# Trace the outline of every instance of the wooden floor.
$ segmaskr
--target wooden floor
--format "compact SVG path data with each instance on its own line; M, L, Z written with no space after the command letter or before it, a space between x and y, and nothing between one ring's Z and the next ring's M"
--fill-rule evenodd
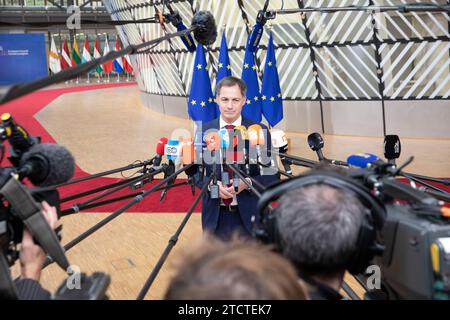
M174 130L185 129L192 132L193 126L190 121L153 112L142 106L137 86L132 86L73 93L61 96L38 113L36 117L58 143L65 145L74 155L79 166L87 172L94 173L123 166L132 162L151 158L154 154L156 142L163 136L170 138ZM108 272L113 278L107 294L112 299L134 299L137 295L169 240L183 219L184 214L142 213L125 213L76 246L67 253L71 263L80 267L81 271L90 274L96 271ZM408 168L409 172L441 177L450 177L450 140L408 139L402 138L402 155L400 162L412 154L416 159ZM383 156L383 138L339 136L324 135L325 142L324 155L330 158L344 160L350 153L369 152ZM170 262L180 251L189 250L189 244L202 237L199 213L192 216L168 260L147 295L146 299L161 299L171 275ZM63 243L66 243L105 217L105 213L82 213L63 218L64 230ZM291 140L291 154L315 160L317 155L308 148L306 141L307 134L287 132L288 136ZM43 271L42 284L53 292L66 276L57 266L53 265ZM14 276L18 273L17 266L13 271ZM301 172L300 168L295 168L295 172ZM356 289L360 292L355 284L349 280Z

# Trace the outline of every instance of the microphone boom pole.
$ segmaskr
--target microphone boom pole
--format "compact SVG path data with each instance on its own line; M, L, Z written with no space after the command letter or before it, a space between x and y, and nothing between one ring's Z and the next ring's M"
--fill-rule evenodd
M160 257L158 261L152 271L138 295L136 299L139 300L143 300L151 286L166 260L172 249L176 244L178 240L179 236L190 218L196 206L204 194L208 191L208 187L213 178L213 174L211 174L207 181L203 186L199 194L196 198L192 204L185 217L176 231L174 235L170 238L168 243L163 253Z
M195 164L190 164L178 170L171 175L167 178L162 180L150 189L145 191L142 195L137 196L131 201L115 211L107 217L102 220L98 223L87 230L76 238L71 241L64 246L65 251L69 250L77 244L91 235L105 225L136 204L143 200L146 196L155 191L160 187L166 183L171 179L177 176L181 173L187 170ZM54 262L51 257L47 256L44 266L45 267Z

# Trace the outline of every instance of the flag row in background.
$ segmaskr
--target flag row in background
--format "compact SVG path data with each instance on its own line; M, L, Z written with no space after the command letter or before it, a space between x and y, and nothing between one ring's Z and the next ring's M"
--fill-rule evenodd
M55 42L54 37L51 37L51 45L49 57L49 67L52 73L57 73L73 66L88 62L92 60L92 58L97 59L110 52L108 37L106 36L103 55L100 50L98 37L96 37L95 44L93 50L93 58L89 46L89 41L86 35L81 55L79 50L77 41L75 38L70 52L69 48L68 39L64 40L59 54ZM97 73L99 77L103 74L109 75L113 71L118 74L125 72L128 74L132 73L133 69L128 55L118 58L113 61L109 61L99 66L93 71ZM115 47L115 51L119 51L120 49L118 37L116 37Z
M266 55L261 91L259 90L258 75L258 68L255 62L254 52L251 51L248 41L245 52L241 77L246 83L247 87L246 100L242 112L243 116L254 121L261 122L263 114L269 125L273 127L283 119L283 110L282 97L276 63L275 51L273 41L272 32L270 32L269 43ZM196 54L194 61L192 81L191 89L188 100L188 112L190 117L195 121L207 122L219 117L219 109L212 91L209 75L209 67L206 62L205 52L202 45L197 45ZM216 84L224 77L232 75L231 66L228 54L228 49L225 34L223 32L219 55L216 79Z

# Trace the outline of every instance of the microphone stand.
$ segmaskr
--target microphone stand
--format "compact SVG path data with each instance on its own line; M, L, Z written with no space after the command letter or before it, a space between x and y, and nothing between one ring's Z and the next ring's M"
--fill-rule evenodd
M102 201L92 203L84 205L73 206L64 210L61 212L61 216L65 216L68 215L96 207L99 207L108 204L120 201L134 197L140 195L141 195L146 191L142 191L118 197L117 197ZM165 190L166 188L169 189L189 184L188 182L183 182L175 184L174 184L168 187L161 187L155 190L155 192L158 191Z
M417 178L413 175L401 172L400 171L400 175L404 176L406 178L423 185L438 192L443 194L444 196L446 195L450 196L450 193L445 190L430 184L422 180Z
M137 196L131 201L115 211L95 225L90 228L76 238L71 241L64 246L65 251L69 250L77 244L88 237L111 221L130 208L134 205L140 202L147 196L166 183L171 179L177 176L181 173L189 169L193 164L189 164L175 172L166 179L164 179L159 182L154 186L148 190ZM54 262L51 257L47 256L46 260L44 264L43 268Z
M66 197L61 199L60 202L61 203L67 202L72 200L86 196L92 194L102 191L119 186L124 184L130 181L130 179L125 179L120 181L110 184L96 188L83 192ZM143 177L143 175L142 175L138 177Z
M290 161L293 163L291 164L307 167L312 168L316 166L319 162L312 160L291 155L283 153L281 153L275 150L272 150L273 153L279 156L281 156L290 159Z
M109 195L116 192L126 188L127 187L145 179L153 176L165 170L162 168L150 173L148 173L133 179L128 180L127 182L123 184L108 191L102 193L81 203L77 203L75 206L79 207L80 206L86 205L92 202L96 201Z
M406 174L417 179L425 180L429 181L443 184L447 186L450 186L450 180L448 179L442 179L431 177L416 174L410 173L405 173L407 172L403 173Z
M176 244L181 233L191 216L202 196L208 191L208 187L213 178L213 174L211 174L207 181L203 186L199 194L196 198L192 204L185 217L176 231L174 235L170 238L166 247L156 264L138 295L136 299L139 300L143 300L158 274L170 253L172 249Z

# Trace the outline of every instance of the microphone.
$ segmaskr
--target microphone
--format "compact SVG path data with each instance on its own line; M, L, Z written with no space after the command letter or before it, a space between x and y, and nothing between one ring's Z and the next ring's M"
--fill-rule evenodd
M237 137L237 146L239 149L242 145L243 146L242 151L238 150L238 152L242 152L242 155L238 155L238 159L244 160L243 161L245 165L246 174L250 176L249 155L249 154L245 151L249 149L249 140L247 128L245 126L239 125L241 126L236 126L234 130Z
M381 159L377 156L373 154L367 153L361 153L357 154L351 155L347 158L347 162L350 167L356 168L360 168L365 169L371 167L372 164L376 161L380 160Z
M10 155L9 159L11 163L15 166L19 166L20 159L23 153L27 152L33 145L40 143L40 138L36 137L31 137L28 133L23 127L16 123L10 113L5 113L1 115L3 133L2 131L2 137L8 140L11 146L10 151Z
M203 45L210 45L214 43L217 37L217 30L214 17L209 11L198 11L194 16L192 20L191 26L194 27L194 37L197 42Z
M247 46L251 52L256 52L257 49L261 40L263 32L263 28L266 23L268 19L274 19L275 17L275 13L273 12L268 12L267 10L269 2L267 1L266 0L263 10L260 10L256 18L256 22L252 30L249 38L248 39Z
M213 177L212 184L210 187L210 195L211 199L218 199L219 197L219 189L217 181L217 172L215 157L215 152L220 149L221 144L220 140L220 136L218 132L210 132L205 136L205 140L207 147L208 150L211 151L212 159L212 173Z
M155 167L159 167L161 163L162 158L165 153L165 147L168 141L169 140L165 137L161 137L156 146L156 155L153 161L153 166Z
M311 149L317 153L319 161L326 161L330 162L335 165L345 166L349 165L345 162L338 160L334 160L325 158L321 149L324 147L324 141L322 137L319 133L315 132L315 133L310 134L307 139L309 145Z
M255 52L257 49L261 40L264 29L263 30L264 24L264 23L257 18L257 20L255 24L252 29L247 45L249 48L250 52ZM260 15L260 13L258 13L258 18Z
M384 139L384 157L389 161L387 162L395 165L395 160L399 158L401 153L401 145L400 140L398 135L386 135Z
M222 183L226 184L227 186L230 182L230 177L228 172L226 169L228 161L228 152L227 152L230 147L230 137L227 129L219 129L218 133L220 137L220 144L222 155L222 163L223 171L222 169L221 179Z
M169 162L168 166L164 169L164 180L175 172L175 167L181 163L181 150L182 152L181 146L179 140L168 140L165 146L165 150L164 154L166 155ZM164 199L170 186L174 184L176 178L175 177L167 182L166 187L162 192L160 198L161 203Z
M178 11L173 11L171 10L170 14L165 14L165 18L169 21L176 27L177 31L178 32L182 31L187 29L187 28L184 24L180 15ZM186 47L188 51L193 52L196 50L196 46L193 39L191 35L187 33L180 37L182 41Z
M183 136L181 146L182 144L182 162L185 166L190 164L194 162L195 159L194 144L191 137L184 137ZM196 164L191 167L185 171L185 172L188 177L188 181L191 186L192 195L195 195L195 182L194 175L198 173L198 165Z
M325 160L324 156L321 149L324 147L324 141L322 137L319 133L315 132L316 133L312 133L307 137L307 141L310 148L317 153L319 161L321 161Z
M271 134L272 138L272 147L277 148L279 153L287 154L288 150L288 141L286 135L284 131L275 129L276 130L272 130ZM289 160L284 156L279 155L280 159L286 173L291 174L292 174L292 170L290 164L291 164Z
M22 157L18 171L19 177L27 177L34 185L44 187L64 183L71 179L74 174L75 166L75 160L69 151L63 146L56 144L37 144L31 147Z

